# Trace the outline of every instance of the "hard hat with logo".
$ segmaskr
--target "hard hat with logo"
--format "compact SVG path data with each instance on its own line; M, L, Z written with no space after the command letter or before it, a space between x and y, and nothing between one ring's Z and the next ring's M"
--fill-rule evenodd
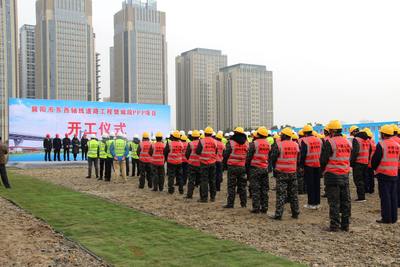
M187 140L187 136L186 135L182 135L181 138L182 141L186 141Z
M303 127L303 132L312 132L313 131L313 127L310 125L308 124Z
M234 131L235 132L241 133L244 134L244 129L241 127L236 127Z
M142 135L143 138L149 138L150 137L148 132L144 132Z
M281 132L281 134L284 134L290 137L293 135L293 130L289 127L284 128Z
M162 138L163 136L164 135L160 132L157 132L156 137L158 138Z
M205 134L213 134L214 131L213 130L211 127L206 127L204 131Z
M179 139L180 137L180 132L176 130L175 132L174 130L173 137L174 137Z
M328 128L331 130L337 130L342 129L342 125L339 120L333 120L328 124Z
M117 135L117 137L123 137L123 136L122 132L118 132Z
M297 140L299 137L298 138L297 134L293 134L292 137L293 140Z
M218 133L216 136L217 139L222 140L223 138L223 137L222 133Z
M103 139L109 138L108 134L104 133L102 136Z
M111 137L115 137L115 133L114 132L110 132L109 136Z
M380 132L381 132L388 135L394 135L394 130L392 126L388 125L383 125L380 130Z
M393 128L394 132L399 132L399 129L397 125L395 124L394 124L389 125Z
M91 137L91 139L96 139L97 138L95 134L92 134Z
M196 138L200 137L200 135L199 131L195 130L192 132L192 137Z
M268 136L268 131L265 127L263 128L259 128L257 131L258 134L263 136L266 137Z
M350 127L349 131L350 135L354 130L359 129L359 127L355 125L354 125Z

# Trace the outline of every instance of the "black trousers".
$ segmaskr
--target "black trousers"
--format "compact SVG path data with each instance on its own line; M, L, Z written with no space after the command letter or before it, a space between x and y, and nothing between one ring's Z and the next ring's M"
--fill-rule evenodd
M53 151L54 155L54 160L55 162L57 157L58 161L60 161L60 149L54 149L54 153Z
M82 147L81 151L82 149L82 160L86 159L86 161L88 157L87 156L88 151L88 147Z
M1 178L3 183L6 188L9 188L10 186L7 175L6 170L5 164L0 164L0 172Z
M100 179L104 178L103 177L104 170L105 168L104 169L106 162L106 158L100 158Z
M132 177L134 177L135 176L136 166L137 168L137 173L136 171L137 175L136 176L140 176L139 160L140 159L136 159L132 157Z
M51 149L49 150L45 150L45 161L49 160L50 162L51 160Z
M128 157L125 161L126 163L126 176L129 177L130 167L129 168L130 162Z
M111 176L111 172L113 163L113 158L107 158L105 164L105 179L106 181L110 181Z
M69 148L64 148L64 161L66 161L66 158L69 162L69 155L70 151L69 153Z

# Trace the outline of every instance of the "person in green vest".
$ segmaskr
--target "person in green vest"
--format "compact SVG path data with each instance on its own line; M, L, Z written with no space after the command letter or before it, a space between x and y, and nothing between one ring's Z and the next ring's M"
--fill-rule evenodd
M88 176L85 178L91 178L92 167L92 163L94 164L95 168L96 179L97 178L99 178L98 173L98 160L100 153L99 144L95 134L93 134L91 135L91 139L87 144L88 153L87 151L88 157Z
M272 137L272 133L269 129L268 131L268 135L267 140L270 144L271 146L271 148L274 143L274 138ZM273 163L271 159L269 159L268 162L268 172L271 173L272 173L273 169Z
M229 133L225 133L224 138L223 137L221 141L225 146L228 142L229 136Z
M135 171L137 167L137 174L136 176L138 177L140 176L139 161L139 156L137 155L137 151L140 144L139 136L136 133L133 138L132 145L131 155L132 161L132 177L136 177L135 176Z
M193 139L192 135L193 131L188 131L188 139L186 141L187 143L191 143L193 140Z
M125 161L129 153L129 148L127 143L123 138L123 133L119 132L115 141L115 142L111 143L110 151L113 158L113 168L114 166L113 174L113 178L111 182L112 183L117 184L120 174L122 175L123 184L127 182L126 175L126 165Z
M110 131L109 138L106 142L106 147L105 149L107 157L105 165L105 181L110 181L111 179L111 172L113 163L113 159L112 155L110 151L111 144L115 142L114 137L115 137L115 133Z
M106 147L106 143L109 138L108 133L107 135L106 133L102 135L102 139L103 140L99 141L99 147L100 153L99 151L100 165L100 177L96 180L103 180L103 176L105 164L107 158Z
M132 142L130 141L129 140L126 134L123 134L123 139L127 142L129 150L129 152L127 158L125 162L126 162L126 176L129 177L130 169L130 165L129 167L130 163L132 147Z

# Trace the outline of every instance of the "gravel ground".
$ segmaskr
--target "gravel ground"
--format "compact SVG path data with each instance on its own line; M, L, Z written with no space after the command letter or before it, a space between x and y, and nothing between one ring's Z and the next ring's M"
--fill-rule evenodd
M43 221L8 201L0 197L0 241L0 266L108 266L98 260L77 245L73 242L67 239L61 234L57 232Z
M254 247L261 251L284 257L292 261L314 266L400 266L400 230L399 223L388 225L377 224L375 220L380 218L380 203L378 194L367 195L367 203L352 203L352 218L349 232L332 233L323 231L322 227L329 226L328 205L326 199L322 198L321 209L317 210L308 210L302 207L307 203L306 195L299 196L301 214L297 220L291 218L290 207L286 204L282 222L269 219L267 215L273 215L275 210L275 191L271 190L269 194L270 199L268 214L255 215L250 213L251 205L251 200L248 201L247 208L241 208L237 197L235 208L226 210L221 207L226 204L226 173L224 173L224 181L222 185L222 191L217 193L216 203L197 203L199 192L196 188L193 200L185 200L175 191L175 195L169 195L165 192L152 192L149 188L138 189L138 178L128 178L128 184L112 184L94 179L85 179L87 168L71 168L69 169L43 170L21 170L15 171L21 174L37 177L43 180L68 187L72 189L106 198L141 211L147 212L165 218L173 220L183 225L195 228L203 232L212 234L222 239L228 239ZM352 200L356 196L354 184L351 183ZM271 188L275 188L275 180L270 178Z

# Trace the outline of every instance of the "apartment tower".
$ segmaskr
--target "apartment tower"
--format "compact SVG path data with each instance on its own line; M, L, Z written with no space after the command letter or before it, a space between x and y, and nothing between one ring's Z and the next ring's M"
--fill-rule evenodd
M209 125L215 128L222 129L217 127L214 119L215 101L213 90L213 74L217 72L222 68L227 66L227 56L222 54L220 50L205 49L201 48L197 48L183 53L176 58L176 115L177 129L186 131L196 129L203 129Z
M92 0L37 0L36 7L35 46L36 78L36 98L41 99L73 100L78 101L96 101L95 68L94 35L92 24Z
M35 26L24 24L20 29L20 39L19 60L20 64L19 69L19 97L22 98L35 99L35 45L34 41L35 37Z
M246 128L256 129L261 126L266 126L269 130L273 125L273 82L272 71L267 71L265 66L245 64L236 64L225 68L221 68L219 72L214 74L213 81L213 92L215 116L215 124L218 129L226 130L229 129L231 130L238 126Z
M147 2L142 2L139 0L125 0L122 5L122 10L114 15L114 40L113 63L112 65L114 70L112 76L114 81L111 88L111 101L116 102L167 105L168 101L167 78L167 54L166 31L166 13L157 10L157 2L154 0L147 0Z
M101 92L100 91L101 87L101 83L100 78L101 78L100 71L101 73L100 66L101 68L100 60L101 62L100 55L102 54L98 53L95 53L96 60L94 61L96 62L95 67L95 72L96 96L95 101L99 102L101 98L100 97Z

